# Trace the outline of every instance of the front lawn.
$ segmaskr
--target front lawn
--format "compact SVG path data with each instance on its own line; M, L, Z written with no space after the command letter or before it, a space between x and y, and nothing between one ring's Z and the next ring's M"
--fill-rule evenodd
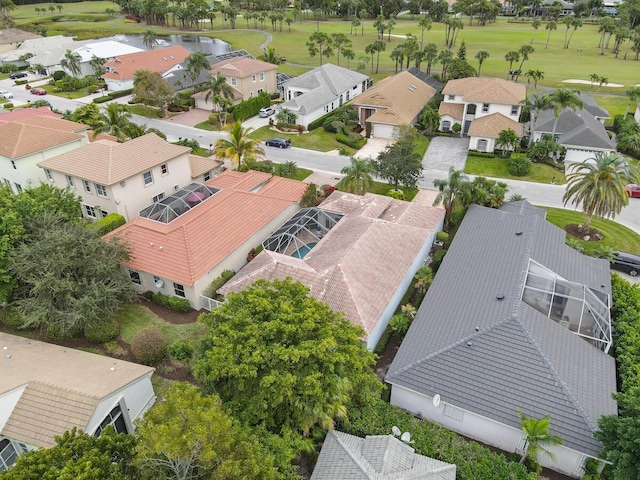
M430 143L429 139L425 136L421 134L418 134L414 142L413 149L414 152L420 155L422 159Z
M382 182L374 181L372 187L367 189L367 193L372 193L382 195L386 195L389 191L393 189L392 185ZM404 187L400 186L398 187L404 192L406 201L412 201L419 191L418 189L408 189ZM347 192L347 189L342 189L336 186L340 191Z
M149 118L155 119L156 118L160 118L160 110L157 108L148 106L141 104L129 104L128 107L128 111L133 114L143 116Z
M270 126L266 125L252 132L249 137L264 141L270 138L279 137L291 139L292 146L302 148L324 152L343 148L347 149L349 156L356 152L335 140L335 134L327 132L322 128L318 128L310 132L299 135L296 133L287 133L276 130L272 130Z
M68 92L59 91L59 88L54 85L44 84L33 88L41 88L47 91L48 94L63 98L71 99L75 99L85 97L90 94L87 90L87 88L82 88L74 91ZM35 98L41 98L35 95L34 95Z
M616 250L620 250L640 255L640 235L628 228L612 220L596 218L594 217L591 222L591 227L595 228L601 232L604 236L603 241L593 242L587 242L579 241L587 253L601 246L607 246ZM547 212L547 220L559 227L563 229L566 225L573 224L582 224L585 218L582 212L549 207L543 207Z
M220 131L219 125L217 124L212 124L207 120L205 121L194 125L195 128L201 129L209 131Z
M547 183L566 184L565 174L545 164L534 163L529 174L525 176L517 177L510 174L508 167L508 159L498 157L492 158L476 157L470 154L467 159L465 167L465 173L473 175L496 178L502 178L512 180L518 180L541 183Z
M154 327L163 332L170 344L176 341L188 341L195 340L201 337L208 328L202 323L173 324L165 321L145 306L137 304L129 304L121 309L116 316L121 328L120 335L123 341L130 344L134 336L140 331L146 328Z

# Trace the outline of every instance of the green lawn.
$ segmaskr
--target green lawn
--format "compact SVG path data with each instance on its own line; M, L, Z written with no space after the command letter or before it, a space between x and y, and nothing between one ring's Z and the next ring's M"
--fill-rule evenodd
M593 97L595 99L599 106L607 110L612 118L606 120L605 125L612 125L614 117L619 114L624 115L627 106L632 114L636 109L630 104L629 98L625 96L603 95L594 94Z
M534 163L530 172L527 176L517 177L510 175L507 164L508 160L503 158L486 158L469 155L466 162L465 169L465 173L474 175L478 175L488 177L527 181L541 183L551 183L553 179L557 185L566 183L566 179L564 174L547 165Z
M593 218L591 222L591 226L597 229L604 235L604 239L599 242L580 242L588 252L601 245L607 246L614 249L628 252L640 255L640 235L626 227L608 219ZM584 213L562 209L547 207L541 207L547 209L547 220L559 227L564 229L567 224L581 224L584 220Z
M220 131L219 125L215 124L211 124L207 121L206 121L199 123L194 126L196 128L205 130L210 131Z
M324 152L344 148L352 154L355 152L351 149L336 141L335 135L325 131L322 127L307 133L299 135L295 133L290 134L273 130L268 125L251 132L249 137L264 141L270 138L277 137L287 138L291 139L292 146ZM267 157L271 147L266 147Z
M47 93L58 97L71 99L75 99L84 97L90 94L89 93L86 88L79 89L75 91L67 92L55 91L59 89L53 85L44 84L36 88L42 88L47 91Z
M176 341L188 341L198 339L206 331L207 327L201 323L193 323L177 325L168 323L156 315L148 308L144 306L136 304L131 304L126 306L120 311L116 317L120 324L121 329L120 336L125 342L130 343L134 336L143 329L153 327L157 328L164 333L170 344Z
M374 181L372 187L366 190L368 192L373 193L381 195L386 195L393 187L393 186L383 182ZM399 188L404 191L405 195L405 199L408 201L412 201L417 194L419 190L417 189L407 189L401 186ZM338 188L339 190L347 192L346 190Z
M160 110L156 108L140 104L134 104L132 105L128 105L128 111L133 114L143 116L149 118L156 119L154 118L159 118Z
M415 139L414 144L413 151L419 154L422 159L428 147L430 142L428 138L423 135L419 134Z
M297 167L296 172L293 178L293 179L302 181L313 173L313 170Z

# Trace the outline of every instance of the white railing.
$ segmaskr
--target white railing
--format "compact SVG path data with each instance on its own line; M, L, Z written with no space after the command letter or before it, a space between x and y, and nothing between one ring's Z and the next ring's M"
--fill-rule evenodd
M206 310L210 311L221 306L223 302L221 302L203 295L200 296L202 308L206 309Z

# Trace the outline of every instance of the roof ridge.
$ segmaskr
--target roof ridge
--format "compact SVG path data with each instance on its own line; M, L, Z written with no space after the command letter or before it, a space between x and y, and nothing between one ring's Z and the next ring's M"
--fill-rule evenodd
M337 434L334 430L331 430L335 439L341 447L353 461L356 465L369 479L373 480L371 469L375 472L375 470L361 453L359 458L357 458L354 453L342 440ZM357 437L363 442L366 440L361 437ZM362 449L362 442L359 447ZM367 463L365 465L362 460Z
M186 223L179 226L178 228L181 229L185 247L185 252L187 259L187 265L189 272L190 281L192 281L193 286L197 280L195 277L189 238L188 237L186 228L187 224Z
M99 401L102 397L92 394L81 392L75 389L58 386L52 383L47 382L39 380L33 380L26 383L25 389L32 385L40 385L54 389L72 393L79 396L89 398L94 400Z

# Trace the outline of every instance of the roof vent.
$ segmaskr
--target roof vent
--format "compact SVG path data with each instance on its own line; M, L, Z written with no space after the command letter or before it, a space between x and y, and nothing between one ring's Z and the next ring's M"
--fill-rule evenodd
M8 354L4 357L7 359L11 359L12 357L12 355L10 354Z
M479 332L480 331L480 327L478 326L476 326L475 329L476 332Z
M523 231L522 233L522 230L518 230L515 232L516 236L518 236L522 235Z
M496 299L500 301L504 299L505 297L505 295L500 293L496 295Z
M163 60L166 61L168 60L167 57L163 57Z
M471 347L472 346L472 342L470 341L466 343L467 348L468 347Z

